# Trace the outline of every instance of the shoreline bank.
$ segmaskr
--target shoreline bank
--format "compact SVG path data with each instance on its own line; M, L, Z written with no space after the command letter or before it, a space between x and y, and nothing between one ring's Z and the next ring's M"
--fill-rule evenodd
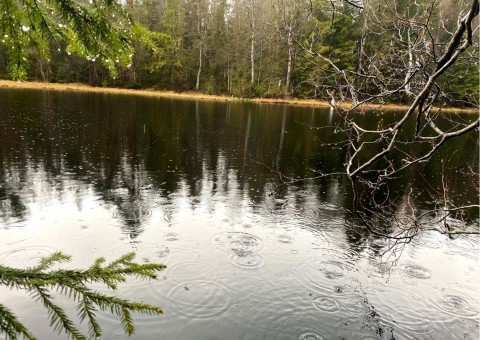
M275 104L283 104L299 106L320 107L330 107L330 104L325 100L286 98L244 98L222 95L212 95L196 92L185 92L163 91L152 89L130 89L103 87L93 87L88 85L76 83L67 83L63 84L57 83L29 82L19 82L8 80L0 80L0 88L32 89L79 92L89 92L115 94L135 95L166 98L174 98L190 100L215 101L245 102ZM403 110L408 108L408 105L396 104L387 104L383 105L373 104L363 105L362 109L367 110ZM464 108L444 107L441 111L452 112L463 112L478 113L478 110L474 108ZM351 103L340 103L338 106L342 108L348 108Z

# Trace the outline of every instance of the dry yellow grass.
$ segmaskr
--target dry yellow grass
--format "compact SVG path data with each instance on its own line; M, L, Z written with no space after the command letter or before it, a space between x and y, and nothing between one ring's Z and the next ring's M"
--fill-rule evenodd
M184 92L162 91L151 89L142 90L100 87L94 87L82 84L74 83L61 84L55 83L31 82L18 82L7 80L0 80L0 88L14 88L37 89L63 91L107 93L114 94L125 94L158 97L186 99L193 100L218 101L235 101L239 102L244 101L260 103L283 104L316 107L330 107L329 103L324 100L303 99L289 98L285 99L259 98L245 99L231 96L203 94L198 92ZM371 104L363 106L363 109L376 110L404 110L409 107L406 105L390 104L382 105ZM474 108L442 108L443 111L456 112L465 112L478 113L478 110ZM347 108L352 104L344 102L337 105L344 108Z

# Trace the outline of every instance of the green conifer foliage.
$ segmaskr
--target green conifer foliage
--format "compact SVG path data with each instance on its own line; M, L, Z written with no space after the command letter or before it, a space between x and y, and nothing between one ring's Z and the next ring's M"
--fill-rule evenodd
M42 259L37 266L24 269L0 266L0 284L13 289L24 290L36 301L42 303L48 314L51 326L58 332L64 332L69 338L76 339L98 338L103 334L100 325L96 319L95 312L99 310L109 312L119 317L125 333L129 335L133 334L135 330L131 313L135 312L148 315L155 315L162 314L162 309L156 306L132 301L101 293L87 286L93 284L104 284L108 288L113 290L117 288L118 283L125 282L127 277L133 276L143 279L156 279L156 273L166 267L161 264L139 264L133 261L136 254L130 252L107 264L104 258L97 259L91 267L85 270L51 269L55 265L70 261L70 256L57 252L47 257ZM18 320L14 313L0 303L0 334L6 335L7 339L35 339L34 335ZM70 317L60 306L56 304L51 294L52 291L62 294L75 302L80 321L88 325L89 332L88 336L82 334Z
M131 63L133 51L131 44L134 38L143 32L141 27L134 23L127 11L121 4L111 0L91 0L87 3L73 0L0 0L0 44L4 45L8 52L8 73L13 79L22 80L27 77L29 54L35 49L43 58L50 59L50 47L62 50L66 43L66 54L76 53L88 60L101 62L115 77L117 66L125 66Z

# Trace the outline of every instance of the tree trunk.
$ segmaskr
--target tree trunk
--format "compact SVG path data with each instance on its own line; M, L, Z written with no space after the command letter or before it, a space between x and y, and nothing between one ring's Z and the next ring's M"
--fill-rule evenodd
M408 52L408 66L407 71L405 77L405 82L407 83L405 86L405 92L407 96L412 96L413 94L411 90L411 81L407 80L412 76L413 72L413 68L414 68L412 47L410 33L410 27L407 32Z
M230 63L228 60L227 65L227 90L230 95L232 91L231 90L231 85L230 68Z
M251 64L251 82L252 86L254 84L255 74L255 69L254 58L255 48L254 44L255 34L254 28L255 26L253 21L252 20L252 25L251 44L250 58Z
M288 60L287 65L286 86L286 90L287 94L289 92L291 77L292 66L293 56L293 50L292 33L290 29L288 31L287 41L288 47Z
M250 17L251 39L250 53L251 75L251 85L253 85L255 80L255 62L254 64L255 56L255 16L256 12L255 5L256 0L251 0L250 3L251 8L250 9Z
M203 48L202 44L200 44L199 53L199 59L197 75L196 80L196 85L195 89L198 90L199 90L200 83L200 79L202 68L202 49L203 51L202 46Z

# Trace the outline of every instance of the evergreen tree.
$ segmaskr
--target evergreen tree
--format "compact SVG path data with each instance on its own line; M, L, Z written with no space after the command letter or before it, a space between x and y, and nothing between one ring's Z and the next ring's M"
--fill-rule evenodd
M133 262L135 253L128 253L106 265L104 257L97 259L91 267L85 270L52 269L53 266L70 260L70 256L57 252L47 257L42 259L37 266L23 269L14 268L0 265L0 284L11 288L25 291L38 302L42 303L48 314L50 324L56 331L65 333L71 339L88 339L77 327L70 316L54 301L51 291L65 295L76 303L76 307L80 321L88 324L89 337L98 339L102 334L101 327L96 318L95 314L96 310L107 311L118 316L126 334L131 335L135 332L131 311L149 315L157 315L162 313L162 309L152 305L136 302L105 294L91 289L87 285L94 284L104 284L110 289L115 290L118 284L125 281L127 277L133 276L144 279L156 279L156 273L166 267L160 264L140 264ZM15 339L19 338L35 339L35 337L16 316L13 312L0 303L0 334L6 335L7 339Z
M75 53L90 61L96 61L104 65L115 77L117 67L130 64L133 51L131 44L136 36L142 36L144 32L143 28L135 23L124 7L116 1L108 0L92 0L88 3L72 0L49 0L45 1L33 0L20 1L16 0L0 0L0 43L6 47L8 58L7 67L10 77L17 80L21 80L26 78L31 55L34 50L43 58L47 60L51 59L51 46L60 51L64 50L68 54Z

